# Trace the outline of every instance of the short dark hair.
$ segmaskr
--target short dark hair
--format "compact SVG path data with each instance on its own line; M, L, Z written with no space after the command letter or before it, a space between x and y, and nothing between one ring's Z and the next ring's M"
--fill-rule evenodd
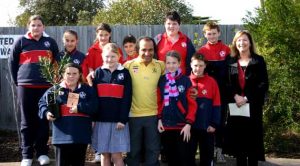
M132 34L128 34L130 35L125 36L123 40L123 46L127 43L136 43L136 39Z
M194 53L191 59L191 63L193 60L196 60L203 61L206 65L208 61L207 60L204 55L198 52L197 52L195 53Z
M32 21L36 20L40 20L41 21L43 25L45 25L44 22L43 18L41 17L43 16L37 15L33 15L29 17L27 24L28 26Z
M167 19L178 22L179 26L181 24L181 20L180 16L177 11L171 11L167 13L166 12L165 21L167 20Z
M143 36L139 38L136 45L136 51L139 52L140 45L139 47L140 43L141 40L150 41L153 43L154 49L154 54L153 58L156 59L157 59L157 47L154 39L148 36Z

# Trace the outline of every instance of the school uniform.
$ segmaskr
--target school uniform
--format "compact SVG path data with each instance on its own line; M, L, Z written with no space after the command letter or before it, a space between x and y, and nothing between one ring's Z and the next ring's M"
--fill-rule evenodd
M63 81L60 85L60 89L56 101L59 105L60 113L61 117L58 118L52 122L52 143L55 147L56 155L56 165L60 166L71 165L84 165L85 159L85 154L87 146L91 142L92 126L92 116L96 115L97 107L97 99L95 90L91 87L85 84L79 84L77 88L73 91L67 88ZM48 111L47 102L47 94L54 88L52 87L43 95L39 102L39 117L46 120L46 115ZM79 94L78 105L77 104L78 113L69 113L70 107L67 107L68 96L71 92L74 93Z
M20 108L21 116L20 133L21 131L21 143L22 155L23 159L32 159L35 150L37 157L43 155L47 155L49 149L47 145L49 134L49 126L47 120L40 120L38 117L38 102L40 98L51 85L43 77L40 70L39 57L47 57L55 59L57 55L58 51L58 47L54 39L51 38L44 32L39 40L35 40L32 36L30 32L28 32L16 41L13 46L12 52L10 56L8 61L12 78L14 82L17 87L17 94Z
M98 95L98 99L99 107L95 125L93 132L93 138L92 145L97 152L102 153L107 153L126 152L130 151L129 134L128 119L129 121L129 113L131 105L132 91L131 78L128 70L119 64L116 70L112 72L107 68L103 66L96 69L95 73L95 77L93 81L93 86L97 89ZM117 130L116 126L118 122L120 122L125 125L125 128L121 130Z
M182 32L178 32L179 37L177 41L173 44L172 42L168 40L168 37L166 33L160 34L158 34L155 38L158 50L157 52L158 56L157 58L162 61L165 61L165 57L167 52L173 50L178 51L181 56L181 63L180 67L182 71L183 74L188 75L191 71L191 69L190 64L192 55L195 53L195 49L193 44L189 38L184 34Z
M218 86L215 80L211 77L206 74L201 77L194 76L193 72L190 76L191 82L192 80L193 87L197 88L198 92L198 95L196 99L198 106L196 115L196 119L192 127L192 134L191 141L193 149L193 156L195 156L197 148L199 142L200 156L200 166L209 166L213 163L214 145L214 137L215 137L214 133L208 133L207 130L208 127L211 126L215 128L220 124L221 109L220 96Z
M166 75L161 76L158 85L159 89L158 90L159 105L158 114L158 118L162 120L162 123L165 130L161 135L162 137L162 144L166 153L168 165L172 166L179 165L186 166L190 166L194 160L190 157L194 156L189 155L191 150L191 146L190 142L183 141L183 134L180 133L183 127L187 124L192 125L195 120L195 116L197 108L197 104L195 100L190 97L190 92L192 85L190 79L184 75L180 74L174 77L174 81L171 86L169 83ZM170 91L165 89L167 87L175 87L171 91L175 91L179 95L175 97L171 96L169 97L165 95L170 95Z
M226 59L230 54L230 48L226 45L220 40L216 43L212 44L208 42L200 48L197 52L203 55L208 62L208 63L205 70L208 74L208 75L212 77L217 81L220 92L221 102L221 123L218 127L216 131L216 147L218 147L222 148L224 143L224 131L226 120L227 114L226 93L226 63Z

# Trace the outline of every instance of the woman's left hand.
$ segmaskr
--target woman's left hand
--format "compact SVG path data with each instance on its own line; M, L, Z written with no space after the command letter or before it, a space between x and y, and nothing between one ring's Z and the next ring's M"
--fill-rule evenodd
M118 122L116 126L117 131L118 130L121 130L125 128L125 125L123 123L119 122Z
M190 132L191 126L190 124L186 124L182 129L180 133L181 136L183 133L183 141L189 142L188 141L190 140L191 134Z

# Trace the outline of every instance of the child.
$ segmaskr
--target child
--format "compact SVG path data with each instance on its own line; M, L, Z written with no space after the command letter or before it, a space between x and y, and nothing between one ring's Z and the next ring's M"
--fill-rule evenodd
M59 55L57 61L60 61L63 56L66 55L70 57L70 62L80 65L81 65L83 71L83 75L87 75L87 72L85 67L83 64L85 58L85 54L81 53L83 52L78 51L76 47L77 47L78 41L79 41L77 32L73 30L66 30L63 35L63 37L64 51L62 51L57 55Z
M48 94L53 88L53 87L48 90L42 97L39 102L39 116L43 119L47 119L52 122L52 143L55 147L56 166L64 166L75 165L84 166L85 162L85 157L87 146L91 141L92 125L92 121L91 116L94 115L97 110L97 99L95 90L87 85L82 83L82 71L81 67L77 64L69 63L64 66L64 70L63 79L59 86L60 88L56 102L59 104L61 117L55 118L48 108L47 105L47 100ZM71 100L70 95L76 95L79 97L73 102L79 104L69 105Z
M216 133L216 159L217 163L225 163L226 161L222 153L222 149L224 142L224 130L226 119L227 110L227 106L225 102L225 77L226 69L225 59L230 53L230 48L219 40L220 34L221 36L220 27L214 22L209 22L204 25L203 30L204 35L208 42L198 50L198 53L202 54L208 62L206 69L206 72L217 81L220 92L221 98L221 125L217 128Z
M172 166L179 165L184 165L188 166L192 164L193 161L188 154L189 154L189 141L191 136L190 132L191 126L195 119L195 115L197 107L196 101L190 97L190 91L192 87L191 82L188 77L182 74L180 67L180 61L181 63L180 54L176 51L171 51L167 52L165 61L166 65L166 74L160 77L158 85L159 89L158 90L158 99L160 99L158 111L158 129L160 133L162 133L163 144L167 159L168 165Z
M102 23L97 27L96 32L96 38L94 44L89 48L87 53L86 55L85 66L87 67L88 71L88 73L95 71L98 67L102 66L103 63L102 58L101 56L103 47L108 43L111 42L111 28L108 24L104 23ZM122 61L122 52L120 48L118 48L119 53L121 56L119 59L120 64Z
M180 68L181 68L183 74L188 76L189 75L191 71L190 66L190 60L195 51L194 45L188 37L180 31L180 27L181 21L180 15L175 11L171 11L166 14L165 19L164 25L165 29L166 32L162 34L158 34L155 38L155 39L157 43L158 52L157 50L158 59L163 61L165 58L166 53L171 50L175 50L180 53L181 59L181 64Z
M209 166L213 165L214 143L214 136L216 128L220 122L220 98L218 86L215 80L211 77L205 74L204 75L204 71L206 66L206 61L203 55L199 54L200 53L195 53L191 60L191 64L192 72L190 76L193 85L198 91L198 96L196 99L198 106L196 116L196 120L192 127L192 135L191 139L192 149L192 154L195 158L198 144L199 142L200 156L200 166Z
M36 151L36 155L41 166L42 165L49 164L48 150L49 126L47 120L40 120L38 116L38 101L45 92L51 85L43 78L40 71L39 56L56 59L58 48L56 41L50 37L44 32L45 26L42 17L38 15L34 15L29 18L28 25L28 32L14 43L13 49L8 61L12 78L17 88L17 92L18 100L20 105L21 119L20 127L21 137L22 159L21 166L31 166L34 155L34 151Z
M103 60L103 64L101 67L97 68L94 74L93 85L97 90L98 93L99 113L97 120L94 127L92 145L98 153L102 154L101 166L107 166L111 165L111 161L118 166L123 166L124 164L122 156L122 153L129 152L130 148L129 131L128 123L132 97L132 88L131 77L128 70L123 67L118 61L121 56L115 43L108 43L103 48L102 56Z
M123 63L125 63L125 62L133 59L138 57L138 54L136 50L136 38L132 35L131 34L126 36L125 36L123 40L123 47L127 56L125 61L125 57Z

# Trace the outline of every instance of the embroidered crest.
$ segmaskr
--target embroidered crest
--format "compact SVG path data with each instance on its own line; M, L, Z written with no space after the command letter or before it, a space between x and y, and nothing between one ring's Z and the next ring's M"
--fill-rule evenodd
M139 67L137 66L133 66L133 71L134 73L138 73Z
M186 42L182 42L181 45L181 46L185 48L187 46Z
M207 95L207 90L205 89L203 89L201 93L204 95Z
M219 55L221 56L219 57L225 57L225 51L220 51Z
M152 73L157 73L157 69L155 68L153 68L152 71Z
M73 62L74 63L79 65L80 63L81 62L77 59L74 59Z
M86 97L86 93L82 91L82 92L79 93L79 97L82 99L85 99Z
M50 46L50 42L49 41L45 41L44 44L45 47L49 48Z
M185 87L182 85L180 85L177 87L179 92L182 93L185 91Z
M124 80L124 73L119 73L117 77L119 81L120 80Z

